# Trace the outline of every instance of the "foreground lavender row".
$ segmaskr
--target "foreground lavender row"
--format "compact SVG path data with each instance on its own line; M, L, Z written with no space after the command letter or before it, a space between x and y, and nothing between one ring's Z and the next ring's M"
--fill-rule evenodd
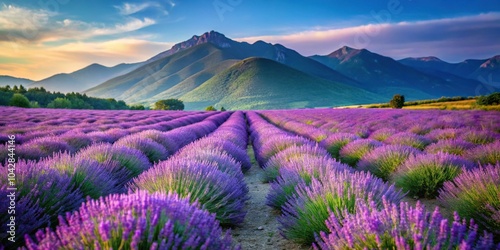
M496 112L468 111L338 110L312 110L241 112L76 111L62 111L56 114L54 110L2 108L0 139L5 144L0 149L0 158L7 169L9 154L9 135L16 135L16 212L17 224L15 244L7 240L7 229L0 232L3 246L36 249L130 248L135 249L228 249L236 247L232 242L229 228L240 224L246 219L245 202L249 199L244 174L251 166L246 150L249 141L254 151L257 162L264 170L263 181L271 183L266 204L280 211L280 233L286 238L299 243L321 249L367 248L372 249L402 248L409 249L433 248L496 249L500 240L500 114ZM441 214L438 208L411 205L401 200L415 197L436 198L440 205L451 212L456 210L455 217L449 218ZM9 184L6 174L1 176L0 182L2 198L7 196ZM9 222L6 203L0 203L2 226Z

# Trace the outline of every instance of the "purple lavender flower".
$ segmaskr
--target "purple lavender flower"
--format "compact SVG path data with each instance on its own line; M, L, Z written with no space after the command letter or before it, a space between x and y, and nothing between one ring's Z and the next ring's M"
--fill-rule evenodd
M381 178L384 180L388 180L390 174L397 170L409 157L413 155L417 155L421 153L420 151L412 147L399 145L386 145L384 146L378 147L364 155L360 160L357 165L357 169L370 171L372 173L376 176Z
M74 149L70 147L68 143L65 142L62 138L54 136L45 136L47 137L36 138L24 144L19 147L19 151L24 153L33 149L42 153L39 157L45 157L50 156L54 153L61 152L74 152ZM22 155L19 156L22 157Z
M496 141L496 142L479 146L465 153L465 158L472 161L476 163L479 163L484 165L489 164L495 164L499 162L500 160L500 141Z
M67 143L72 148L76 151L77 151L92 144L92 139L87 135L83 133L79 133L69 132L60 136L61 139Z
M224 225L235 225L242 222L246 213L244 210L244 204L247 199L248 188L245 183L238 179L220 171L216 164L208 162L201 162L187 158L179 159L174 159L161 162L134 179L130 186L130 190L146 190L150 192L176 192L182 197L190 197L191 201L199 201L202 206L210 212L216 214L216 218Z
M147 157L141 152L135 149L122 146L107 144L95 144L80 151L76 156L77 157L93 159L102 164L103 168L107 170L113 177L117 186L122 186L149 168L151 165Z
M441 140L436 143L432 144L431 144L425 148L425 152L430 153L436 153L441 152L458 155L464 155L466 152L474 147L474 144L467 142L464 141L460 139L444 139L446 140Z
M465 171L452 180L444 183L442 188L439 192L438 200L446 207L456 210L460 216L468 218L473 218L476 223L483 228L488 230L498 236L500 235L500 162L495 165L489 165Z
M359 137L353 134L347 133L335 133L333 134L332 134L322 141L321 141L320 145L321 145L326 148L329 153L335 158L338 158L340 150L347 144L355 140L359 139Z
M53 231L49 228L37 232L35 241L28 236L26 245L28 249L85 249L89 248L98 249L186 249L231 249L231 239L229 232L224 234L215 216L200 208L197 203L190 204L189 198L181 198L175 194L166 195L158 193L152 194L142 191L133 194L123 195L113 195L97 200L92 200L83 204L79 210L60 219L60 223Z
M356 166L357 162L367 153L375 148L383 145L382 143L376 140L370 139L360 139L351 142L346 145L340 150L339 155L340 161L345 163L351 166Z
M370 138L380 141L384 141L391 136L397 133L397 132L395 129L391 128L381 128L371 133L369 137Z
M279 174L280 168L294 162L299 162L302 164L306 164L304 160L308 160L311 158L327 158L332 160L327 151L323 148L316 145L305 144L299 146L293 145L279 152L268 160L266 164L263 168L264 169L263 180L265 182L270 182L275 180Z
M376 201L380 207L383 195L391 202L398 202L404 195L401 191L366 172L358 172L352 173L348 171L335 172L326 176L322 176L320 180L313 179L310 185L299 184L296 188L297 195L291 199L282 207L283 215L278 219L281 225L280 229L280 233L286 238L302 244L311 244L314 240L315 234L328 229L325 223L329 216L330 211L341 217L341 212L345 209L354 214L356 203Z
M163 132L156 130L146 130L136 134L137 137L141 137L148 138L156 142L164 147L167 151L169 155L173 155L179 148L179 147L176 142L169 137Z
M465 132L462 137L465 141L470 142L476 144L486 144L491 143L499 139L500 139L500 138L499 134L490 131L484 130L470 130L466 132Z
M368 203L362 202L356 202L355 214L344 210L342 218L332 212L325 224L329 231L322 231L314 245L314 249L443 249L495 249L492 235L487 233L480 237L476 224L472 221L468 224L465 220L461 220L456 214L452 226L440 213L438 207L431 213L426 211L425 207L418 202L414 208L405 202L401 202L399 206L384 199L382 208L373 201Z
M459 156L443 153L438 153L436 154L423 154L411 157L394 173L393 178L397 186L401 187L411 195L421 197L433 198L437 196L439 190L442 186L444 182L449 181L456 177L464 169L470 169L475 166L472 162L466 160Z
M300 184L308 185L312 182L312 178L319 179L323 176L328 176L333 172L352 171L351 168L332 159L327 153L322 156L305 154L301 157L288 162L279 168L279 174L274 182L272 182L270 190L267 196L266 204L275 208L280 209L285 204L287 200L294 196L296 193L295 187Z
M408 132L402 132L393 135L386 139L385 142L389 144L398 145L404 145L413 147L422 150L429 144L430 144L430 140L423 136Z
M457 139L467 130L461 129L452 128L448 128L446 129L435 129L428 133L426 136L428 138L432 141L436 142L437 141L451 139Z
M118 193L123 191L123 187L117 185L112 175L100 163L95 160L78 156L73 157L66 153L61 153L53 155L53 157L42 160L39 164L45 164L49 168L55 169L61 173L71 178L71 182L81 191L84 197L89 196L94 199L113 193Z
M158 162L166 159L169 157L169 153L167 152L166 148L151 139L134 134L127 136L123 137L114 143L114 145L119 146L123 146L139 150L146 155L150 162L155 163L153 162Z
M303 137L295 136L274 136L266 140L264 144L260 147L256 149L255 154L256 152L256 158L260 166L264 166L270 158L278 153L283 150L294 145L314 145L313 142Z

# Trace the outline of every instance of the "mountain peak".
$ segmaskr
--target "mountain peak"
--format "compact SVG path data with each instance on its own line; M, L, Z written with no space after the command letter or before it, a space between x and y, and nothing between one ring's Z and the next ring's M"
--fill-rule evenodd
M151 62L174 54L181 51L195 46L206 43L211 43L221 48L231 47L232 40L228 38L224 35L218 32L212 30L211 32L206 32L199 36L198 35L194 35L188 40L178 43L173 46L168 50L161 53L149 59L147 62Z
M500 66L500 55L497 55L489 59L482 64L481 64L480 68L499 68Z
M368 52L367 50L363 49L357 49L346 46L344 46L326 56L330 58L335 58L341 61L348 60L354 56L355 56L361 53L362 52Z

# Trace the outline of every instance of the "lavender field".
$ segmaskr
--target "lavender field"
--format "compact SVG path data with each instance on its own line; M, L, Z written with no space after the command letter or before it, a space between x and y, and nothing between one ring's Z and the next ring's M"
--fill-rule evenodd
M2 163L0 182L1 249L283 249L500 249L500 113L488 111L428 111L365 109L337 109L213 112L155 111L113 111L26 109L1 107L0 112L0 159ZM277 225L275 232L268 227L243 231L250 221L257 221L259 217L272 218ZM258 174L258 187L265 187L266 200L257 205L254 191L257 184L247 181ZM248 241L262 229L268 239L266 246ZM277 237L283 239L282 243L273 242ZM258 210L265 205L271 210Z

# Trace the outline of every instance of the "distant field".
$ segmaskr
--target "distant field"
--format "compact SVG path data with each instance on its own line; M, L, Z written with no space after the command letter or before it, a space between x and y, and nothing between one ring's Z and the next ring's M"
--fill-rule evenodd
M500 111L500 105L491 105L487 106L481 105L477 105L476 102L477 99L473 98L475 99L460 100L444 101L446 102L435 100L427 100L415 102L406 102L404 108L402 109L420 110L429 110L433 109L448 110L493 110ZM337 107L340 108L390 108L386 102L381 104L354 105L349 106Z

